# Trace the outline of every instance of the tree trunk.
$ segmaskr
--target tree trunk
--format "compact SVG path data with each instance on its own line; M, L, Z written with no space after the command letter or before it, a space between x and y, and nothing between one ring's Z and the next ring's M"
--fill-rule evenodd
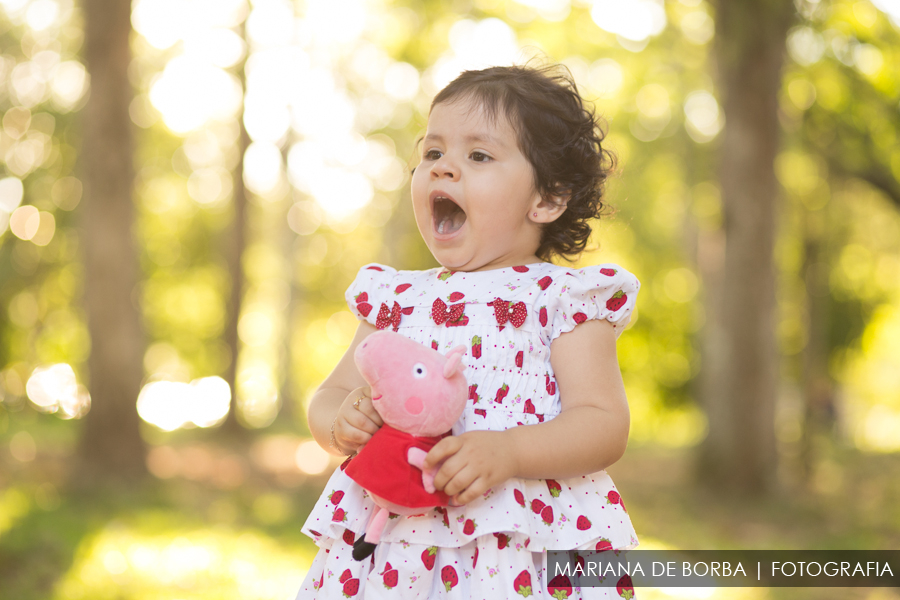
M288 281L289 296L285 310L285 318L280 336L279 369L281 376L280 389L281 407L275 419L284 423L291 429L297 429L296 416L299 412L295 404L296 383L293 368L293 341L294 333L300 325L299 309L301 294L296 272L295 245L298 237L289 226L287 215L299 194L291 189L284 203L285 207L278 222L278 242L282 256L286 257L286 270L284 274ZM287 165L287 157L294 135L291 130L282 149L283 161Z
M231 282L231 291L228 305L224 337L231 355L231 361L226 371L225 378L231 389L232 396L230 409L222 428L224 432L231 435L244 435L246 430L240 422L237 388L237 369L240 347L238 328L243 298L245 279L243 271L242 258L246 247L247 197L243 176L244 155L250 143L250 139L243 121L243 108L238 120L240 129L239 146L239 158L233 174L233 217L230 230L225 235L224 253ZM245 59L240 66L238 75L246 96L246 79L244 71Z
M807 341L803 353L803 366L802 370L804 407L800 445L801 475L806 483L811 480L816 462L833 435L836 416L834 385L829 372L829 351L828 334L830 326L830 304L828 280L828 258L823 238L825 218L821 211L805 213L804 248L805 252L803 270L805 291Z
M750 493L764 493L774 482L776 459L774 412L777 387L778 357L775 337L774 250L777 186L773 163L779 146L779 130L777 94L780 87L786 34L795 13L793 3L783 0L722 0L716 4L716 56L719 85L726 120L719 173L724 215L725 256L720 279L722 287L711 294L711 317L706 327L704 403L709 420L709 434L700 452L700 478L717 488Z
M137 289L139 269L132 232L134 225L133 187L134 182L132 122L128 113L133 92L126 72L130 62L131 0L85 0L85 57L91 80L90 97L84 109L82 165L84 176L84 200L82 204L82 236L85 266L85 301L91 344L89 379L93 407L84 422L79 453L86 475L112 479L132 479L146 475L145 448L139 432L139 421L135 406L143 374L144 338L139 317Z

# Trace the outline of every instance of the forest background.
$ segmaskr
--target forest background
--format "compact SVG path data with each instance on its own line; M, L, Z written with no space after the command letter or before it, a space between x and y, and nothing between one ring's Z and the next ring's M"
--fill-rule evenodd
M343 295L361 265L376 261L411 270L435 266L413 224L407 183L432 96L463 69L540 59L565 64L608 123L608 145L619 161L607 195L616 214L597 223L591 249L575 264L621 263L643 281L637 310L618 350L633 417L629 452L610 470L626 498L644 548L900 548L900 69L900 3L896 0L627 0L469 0L408 2L384 0L82 0L0 0L0 596L20 598L292 598L316 549L298 529L337 463L311 440L305 424L305 403L348 345L356 326ZM832 597L898 598L892 590L710 589L684 596L733 598ZM678 590L647 590L643 597L677 597Z

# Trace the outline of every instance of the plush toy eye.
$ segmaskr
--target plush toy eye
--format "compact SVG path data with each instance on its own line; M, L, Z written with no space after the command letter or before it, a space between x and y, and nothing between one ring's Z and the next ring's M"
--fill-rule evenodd
M427 370L424 364L420 363L416 363L413 367L412 373L413 377L419 379L427 377Z

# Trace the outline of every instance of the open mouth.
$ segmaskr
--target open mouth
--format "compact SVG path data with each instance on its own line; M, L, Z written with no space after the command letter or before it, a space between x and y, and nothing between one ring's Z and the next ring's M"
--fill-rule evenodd
M438 195L433 198L432 205L433 225L436 232L441 235L449 235L459 230L466 221L466 213L451 198L444 196Z

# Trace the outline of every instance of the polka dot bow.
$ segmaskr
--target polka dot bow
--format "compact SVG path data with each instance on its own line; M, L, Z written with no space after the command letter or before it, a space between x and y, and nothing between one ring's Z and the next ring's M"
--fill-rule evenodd
M502 327L508 322L516 328L520 327L525 321L527 314L527 309L524 302L515 303L498 298L491 303L494 309L495 315L498 325Z

